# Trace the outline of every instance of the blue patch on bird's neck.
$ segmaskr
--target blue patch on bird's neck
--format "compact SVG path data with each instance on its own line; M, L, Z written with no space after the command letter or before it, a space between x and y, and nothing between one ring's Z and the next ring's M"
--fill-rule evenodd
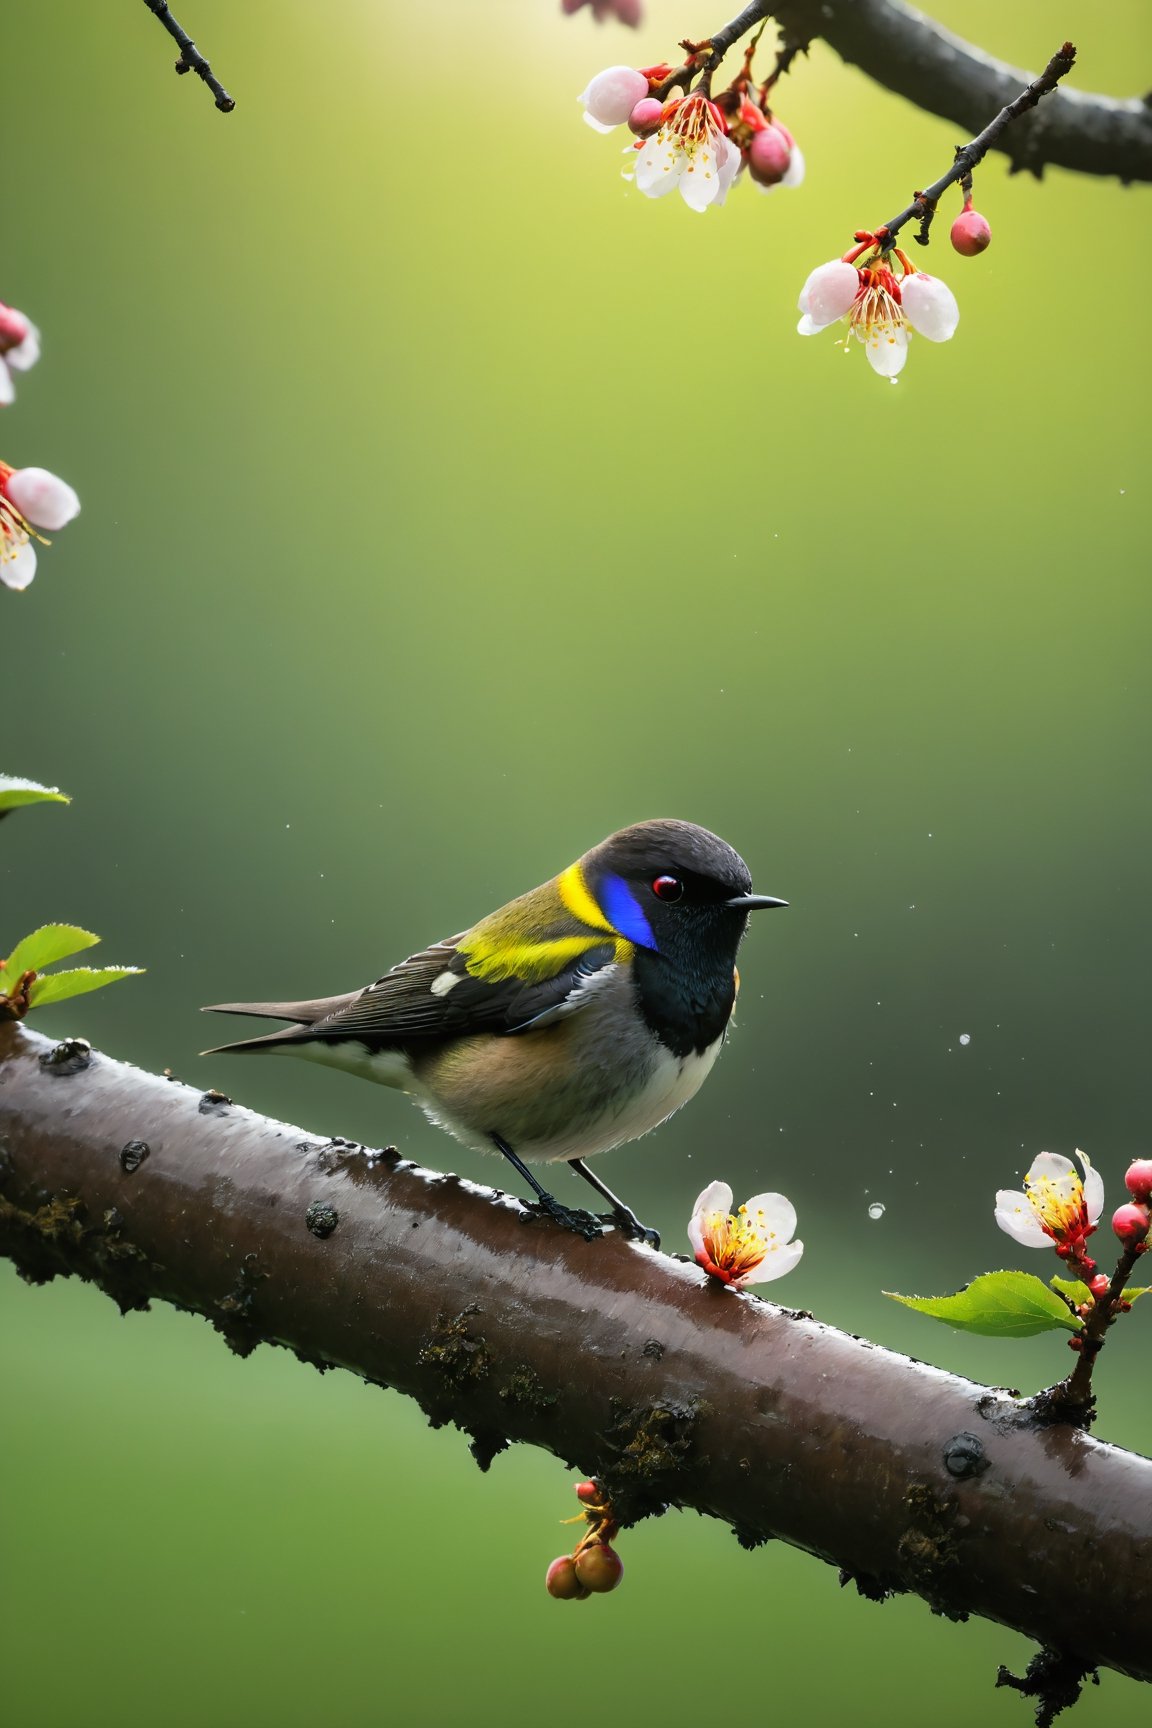
M658 945L644 912L624 879L615 875L605 875L600 884L598 898L601 909L608 921L620 935L640 947L657 950Z

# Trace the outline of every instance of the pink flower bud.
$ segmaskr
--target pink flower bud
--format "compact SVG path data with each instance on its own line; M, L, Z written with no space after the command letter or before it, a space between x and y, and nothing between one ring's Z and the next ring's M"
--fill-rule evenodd
M951 244L958 253L967 257L977 256L987 248L991 239L990 225L984 216L972 209L970 199L959 217L953 222L950 233Z
M763 185L775 185L783 180L791 161L791 149L788 140L781 129L774 125L769 125L755 133L750 145L748 155L749 172L754 180Z
M577 1600L586 1599L592 1592L578 1577L574 1560L571 1555L563 1555L554 1560L548 1568L546 1575L546 1589L551 1596L557 1599L570 1599Z
M627 122L633 109L649 93L648 81L644 74L628 66L613 66L597 74L579 98L586 110L584 118L596 130L607 131Z
M1098 1274L1091 1279L1089 1287L1093 1296L1099 1298L1106 1294L1110 1287L1110 1280L1105 1274Z
M11 472L2 486L3 494L35 528L51 532L61 529L80 512L80 502L73 488L51 472L38 467L29 467Z
M647 96L640 100L632 110L627 123L633 134L639 137L647 137L659 129L663 112L663 104L653 97Z
M1133 1162L1126 1173L1125 1182L1128 1190L1135 1200L1147 1203L1152 1199L1152 1159L1142 1159Z
M1147 1205L1135 1203L1126 1203L1117 1209L1113 1216L1112 1223L1113 1230L1118 1239L1127 1246L1141 1242L1148 1236L1151 1216Z
M578 1499L584 1504L594 1504L600 1502L600 1492L596 1483L591 1481L583 1481L575 1485L575 1491Z
M615 1589L623 1578L623 1565L615 1551L605 1543L597 1543L585 1549L576 1557L575 1564L576 1577L587 1590L596 1593L606 1593Z

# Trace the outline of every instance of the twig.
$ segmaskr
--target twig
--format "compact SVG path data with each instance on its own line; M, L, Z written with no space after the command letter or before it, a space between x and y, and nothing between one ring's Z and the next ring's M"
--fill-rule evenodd
M722 1288L694 1266L609 1235L587 1243L507 1198L345 1142L330 1142L93 1052L80 1040L54 1045L21 1025L0 1025L0 1247L33 1283L70 1273L95 1281L127 1309L161 1299L207 1315L242 1356L264 1342L286 1345L315 1366L339 1366L416 1398L433 1422L464 1427L482 1464L514 1439L549 1448L601 1485L622 1525L678 1504L729 1522L745 1547L780 1538L831 1562L871 1597L912 1590L945 1615L984 1614L1086 1662L1152 1680L1152 1642L1143 1634L1152 1587L1152 1462L1068 1427L1043 1426L1025 1402L859 1341L804 1315Z
M1039 103L1075 65L1076 47L1067 40L1048 63L1043 73L1035 79L986 126L978 136L965 145L957 147L952 167L929 187L915 194L911 204L875 231L877 238L883 238L885 251L889 250L899 230L910 220L916 220L920 226L915 238L919 245L929 245L929 231L939 199L948 187L958 181L970 181L972 172L1010 124Z
M213 74L209 63L186 32L171 14L167 0L145 0L146 5L180 47L180 54L175 64L175 70L180 76L192 70L202 79L213 93L216 108L223 112L231 112L236 106L235 101Z

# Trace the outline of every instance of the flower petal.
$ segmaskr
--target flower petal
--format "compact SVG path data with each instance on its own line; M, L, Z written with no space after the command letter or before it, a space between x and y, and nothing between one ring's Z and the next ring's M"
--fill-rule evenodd
M900 287L901 300L906 318L916 332L935 342L946 341L953 336L959 321L959 307L951 290L939 279L922 272L917 272L902 279Z
M739 149L729 138L720 137L717 144L719 163L719 190L714 201L717 208L723 206L729 191L742 164L742 157Z
M37 328L29 322L26 334L20 343L8 349L4 357L7 366L18 371L29 370L40 358L40 334Z
M33 580L36 570L37 560L34 546L29 542L25 542L15 551L0 561L0 581L9 588L17 591L25 589Z
M741 1288L749 1285L771 1281L783 1276L795 1267L805 1250L802 1241L792 1241L769 1249L762 1262L745 1274L733 1280L733 1284Z
M781 187L792 188L799 187L804 181L806 170L805 160L803 154L798 145L793 144L790 164L779 183Z
M675 143L666 132L660 131L646 140L635 161L635 182L638 190L650 197L660 197L673 190L678 180L677 163L678 150Z
M733 1191L729 1185L720 1181L713 1181L698 1196L688 1226L688 1237L695 1253L700 1254L704 1249L703 1225L705 1218L714 1213L726 1215L732 1213Z
M1052 1154L1045 1151L1036 1156L1025 1178L1026 1184L1037 1185L1048 1183L1056 1187L1062 1192L1069 1192L1073 1186L1080 1186L1079 1174L1071 1161L1062 1155Z
M80 501L74 489L66 482L43 468L30 467L13 471L4 483L4 493L11 502L35 527L51 532L61 529L80 512Z
M1076 1156L1081 1161L1084 1171L1084 1180L1083 1184L1085 1204L1090 1222L1095 1226L1104 1210L1105 1194L1103 1179L1094 1167L1086 1154L1077 1149Z
M782 1246L790 1241L796 1231L797 1217L793 1204L784 1196L778 1193L769 1192L755 1196L747 1202L746 1211L747 1218L770 1244L773 1239Z
M838 258L820 266L810 273L799 296L799 311L809 314L820 326L836 321L850 310L860 288L860 277L855 267Z
M703 213L716 199L721 189L720 172L720 158L717 139L708 141L699 146L685 164L679 179L679 188L685 203L696 212Z
M994 1216L998 1226L1020 1244L1029 1247L1052 1247L1052 1239L1043 1229L1026 1194L1021 1191L1002 1190L997 1192Z
M649 94L648 79L636 69L618 64L595 75L578 99L585 105L585 118L598 130L609 130L626 122L632 110L641 99Z
M9 406L15 401L15 387L6 362L0 358L0 406Z
M885 377L894 377L902 370L907 356L908 333L901 325L877 324L869 327L866 335L857 329L857 334L864 343L869 362L877 373Z

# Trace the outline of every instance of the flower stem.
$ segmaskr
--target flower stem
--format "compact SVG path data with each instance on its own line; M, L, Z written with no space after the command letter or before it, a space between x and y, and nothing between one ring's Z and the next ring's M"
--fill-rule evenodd
M147 7L159 20L180 48L180 55L175 64L175 70L180 75L193 70L206 84L213 94L216 108L223 112L231 112L235 107L235 101L211 71L211 65L175 18L171 14L167 0L144 0Z
M1074 1342L1079 1345L1079 1354L1073 1372L1062 1381L1038 1394L1032 1401L1033 1412L1045 1423L1066 1422L1086 1429L1094 1418L1095 1397L1092 1388L1092 1374L1095 1361L1106 1340L1106 1333L1121 1309L1123 1292L1139 1259L1147 1250L1147 1241L1128 1244L1121 1254L1106 1292L1095 1300L1091 1313Z

